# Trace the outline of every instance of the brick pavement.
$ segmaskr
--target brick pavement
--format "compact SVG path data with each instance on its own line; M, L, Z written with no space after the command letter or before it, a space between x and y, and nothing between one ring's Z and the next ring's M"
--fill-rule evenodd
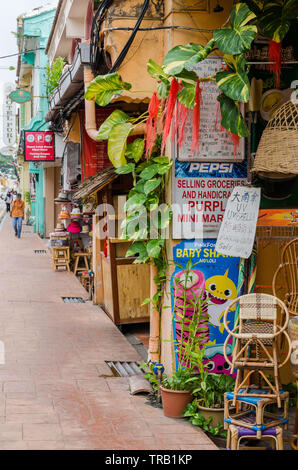
M60 296L86 296L86 292L72 273L52 271L50 255L36 255L32 250L45 249L45 243L25 225L21 239L15 239L9 218L5 218L0 234L0 254L1 260L0 283L0 338L5 344L5 364L0 366L0 449L136 449L184 449L217 449L203 432L186 421L166 418L161 410L147 405L145 396L129 396L127 379L114 377L104 361L111 360L140 361L138 354L101 309L91 304L64 304Z

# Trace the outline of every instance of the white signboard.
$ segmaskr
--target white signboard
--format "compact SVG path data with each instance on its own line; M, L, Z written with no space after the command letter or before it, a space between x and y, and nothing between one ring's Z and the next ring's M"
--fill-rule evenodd
M201 238L216 238L225 212L227 201L235 187L244 186L247 182L247 167L246 162L238 163L198 163L189 163L175 161L175 172L172 185L173 191L172 202L176 204L181 211L173 211L173 219L172 223L174 239L187 238L185 235L185 224L201 223L203 227L203 233ZM181 231L183 236L179 235Z
M221 115L217 96L221 93L216 83L212 81L210 82L201 82L202 98L200 113L199 146L199 151L191 151L192 143L192 119L193 113L189 112L187 122L184 131L184 137L180 149L176 141L177 160L181 161L194 162L196 161L217 162L231 161L232 162L244 160L245 152L244 143L245 139L241 137L236 154L234 156L234 144L229 133L225 129L221 131ZM211 59L206 59L202 62L198 64L192 69L201 77L206 77L211 76L222 69L222 58L213 58Z
M233 191L228 201L215 247L218 253L247 259L251 254L254 242L259 210L261 192L260 188L236 187Z
M15 89L14 85L10 83L5 83L4 88L3 116L3 141L6 146L11 146L15 145L16 141L16 104L9 98L9 94Z

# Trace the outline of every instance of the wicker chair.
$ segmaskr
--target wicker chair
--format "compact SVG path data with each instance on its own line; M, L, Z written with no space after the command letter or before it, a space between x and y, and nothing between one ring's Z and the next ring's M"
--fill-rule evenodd
M238 397L263 397L263 389L267 390L266 397L276 399L279 408L281 407L280 386L279 375L278 370L287 362L290 357L291 351L291 342L286 330L289 318L288 310L282 301L275 297L267 294L257 294L244 295L234 300L225 311L223 321L228 334L224 346L224 355L226 360L231 367L231 374L236 368L237 372L233 400L234 407ZM232 331L229 328L227 321L227 316L229 312L239 302L239 312L238 323ZM280 360L279 348L281 341L285 338L288 343L288 352L284 360ZM227 349L231 336L237 339L233 350L231 362L227 354ZM258 383L255 387L255 393L250 382L252 374L256 375L258 379ZM274 370L274 384L271 383L265 373L271 370ZM281 314L278 315L278 306L281 310ZM262 391L261 395L258 390Z
M281 256L281 262L274 275L272 285L273 294L284 302L288 310L291 315L298 315L298 238L292 240L284 246ZM284 288L279 285L280 275L282 273L285 286L285 293L283 290Z

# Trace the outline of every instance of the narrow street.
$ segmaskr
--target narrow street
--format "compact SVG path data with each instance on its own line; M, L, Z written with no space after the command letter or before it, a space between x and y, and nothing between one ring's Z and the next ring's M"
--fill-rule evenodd
M0 276L0 338L5 348L5 364L0 365L1 400L0 405L0 449L135 449L216 449L216 447L202 431L183 420L177 420L164 417L163 411L146 404L145 396L130 396L127 379L114 377L105 362L111 360L142 361L135 350L100 308L89 303L77 304L63 303L62 296L86 296L86 292L71 272L52 272L50 253L36 255L33 250L45 250L46 246L43 240L33 233L31 227L25 225L21 239L14 238L9 216L1 224L0 239L1 271Z

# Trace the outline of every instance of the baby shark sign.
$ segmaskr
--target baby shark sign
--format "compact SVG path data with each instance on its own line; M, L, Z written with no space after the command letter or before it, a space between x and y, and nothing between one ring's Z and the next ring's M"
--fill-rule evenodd
M173 248L173 259L180 267L177 266L172 276L173 285L177 285L178 280L182 283L185 276L185 272L187 261L191 258L194 266L190 273L191 275L186 286L189 291L198 295L203 291L203 298L207 300L207 305L202 315L202 321L201 330L204 334L202 343L206 345L205 354L206 358L206 362L212 362L209 367L212 372L224 373L229 374L230 370L223 355L223 345L227 336L223 322L223 315L230 302L237 297L237 289L240 258L233 257L218 253L215 248L216 243L216 239L207 239L203 240L183 240ZM173 322L174 340L179 340L180 331L178 324L173 316ZM229 328L233 329L234 321L234 313L232 310L228 315ZM175 347L175 360L177 366L178 356L177 347ZM231 345L228 349L228 353L232 352ZM191 315L191 311L187 311L187 315Z

